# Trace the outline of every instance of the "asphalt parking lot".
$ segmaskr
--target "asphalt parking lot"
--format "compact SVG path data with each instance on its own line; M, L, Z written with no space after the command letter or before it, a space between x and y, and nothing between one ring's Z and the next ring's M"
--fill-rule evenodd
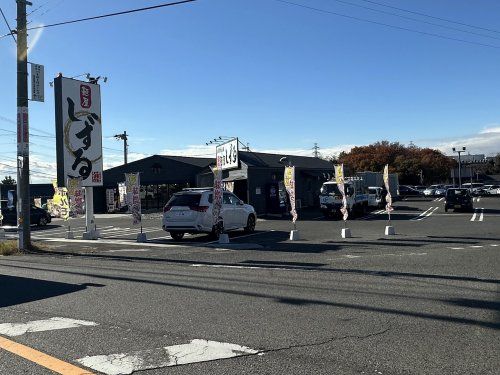
M428 242L438 241L440 236L449 235L451 242L458 243L466 239L467 235L486 238L499 233L497 229L500 224L500 199L496 197L474 197L474 213L462 212L444 211L444 198L419 197L400 200L393 205L395 209L391 214L391 224L395 227L396 235L390 237L384 236L385 226L389 224L388 216L384 210L374 210L363 216L352 217L345 223L352 231L352 239L341 239L341 230L344 226L344 221L324 218L319 210L312 209L301 212L297 224L301 240L293 243L288 240L289 232L293 227L291 221L280 217L262 217L258 219L255 233L247 234L242 231L229 232L232 243L248 243L257 244L271 250L276 250L298 244L303 247L324 245L328 247L329 241L348 243L361 241L382 239L401 242L406 238L427 238ZM105 214L96 216L96 224L101 233L102 243L116 242L120 244L134 242L141 229L139 225L133 226L129 214ZM212 245L218 242L209 236L203 234L193 235L187 234L183 240L176 242L161 227L161 213L143 215L142 231L147 235L147 244L196 246L203 245ZM85 229L83 217L65 222L55 218L52 223L45 227L33 227L32 236L34 240L64 241L69 225L76 239L80 239ZM7 235L15 238L15 233L8 230Z
M313 210L302 213L297 224L303 240L289 242L290 221L277 218L263 218L258 221L257 232L249 236L241 232L231 233L231 245L219 245L206 235L188 236L181 242L174 242L160 227L160 215L146 215L143 225L148 237L148 243L135 243L137 228L132 227L128 216L97 216L97 224L104 234L101 241L64 240L65 227L56 219L53 226L34 230L33 238L46 249L40 253L0 258L0 345L2 336L94 374L127 374L136 372L150 374L403 374L497 374L500 324L500 198L476 198L474 213L444 211L443 202L433 197L397 201L391 219L396 231L396 236L383 236L388 215L376 210L366 216L347 221L354 237L341 239L342 221L326 219ZM0 374L53 373L9 352L0 350ZM79 219L71 222L75 232L84 230ZM233 347L229 357L214 348Z

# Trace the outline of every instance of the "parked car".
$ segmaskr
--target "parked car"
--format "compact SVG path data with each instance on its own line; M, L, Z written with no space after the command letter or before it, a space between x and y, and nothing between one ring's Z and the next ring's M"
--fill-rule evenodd
M477 182L475 183L463 183L461 187L469 189L472 195L475 196L479 196L483 190L484 187L484 183L481 183Z
M416 185L412 186L414 189L422 193L422 195L424 191L427 187L423 185Z
M31 205L30 210L30 222L32 225L35 224L39 226L44 226L51 222L51 217L49 213L45 210L41 208ZM15 207L8 208L2 201L2 212L3 218L2 225L17 225L17 213Z
M495 185L489 184L491 185L484 185L484 186L481 191L481 195L486 196L496 195L500 194L500 185Z
M464 209L468 211L473 211L473 204L472 197L470 193L469 189L463 188L451 188L446 191L445 206L445 213L450 209Z
M439 188L435 189L434 194L436 196L444 196L449 188L453 188L455 186L451 185L445 185Z
M402 197L409 196L418 196L422 195L421 192L409 186L404 185L400 185L398 189L398 195Z
M423 193L426 196L434 196L436 190L441 188L444 186L439 184L437 185L432 185L425 189Z
M368 206L371 207L382 208L384 204L383 194L383 190L382 187L368 187Z
M213 188L199 188L197 189L186 189L173 195L164 208L163 213L162 228L170 233L173 239L177 241L182 239L186 233L194 234L197 233L206 233L218 236L219 228L214 228L212 216ZM228 192L224 192L221 213L225 231L229 231L239 229L243 229L247 232L254 232L256 224L256 212L252 206L244 203L232 193Z

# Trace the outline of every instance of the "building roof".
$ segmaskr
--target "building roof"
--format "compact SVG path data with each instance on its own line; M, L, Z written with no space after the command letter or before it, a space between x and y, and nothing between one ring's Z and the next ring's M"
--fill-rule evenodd
M158 155L154 155L127 164L108 169L104 171L104 186L112 186L124 180L124 173L129 173L140 172L141 184L148 184L185 183L194 183L196 174L213 162L214 159L177 156Z
M239 151L240 160L249 166L260 167L282 168L284 166L279 161L282 157L286 156L292 165L302 169L333 169L333 164L326 160L313 157L278 154L265 153L246 151Z

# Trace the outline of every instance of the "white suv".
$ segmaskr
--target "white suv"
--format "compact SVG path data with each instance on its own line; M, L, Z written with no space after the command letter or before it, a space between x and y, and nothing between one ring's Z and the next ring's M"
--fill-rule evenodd
M177 241L182 239L185 233L210 233L218 236L218 230L213 227L212 210L213 188L199 188L197 189L185 189L178 193L174 194L165 206L163 212L162 228L170 233L173 239ZM224 229L226 231L234 230L243 228L246 232L254 232L256 223L256 214L254 208L250 205L243 203L240 199L230 192L224 192L221 213Z

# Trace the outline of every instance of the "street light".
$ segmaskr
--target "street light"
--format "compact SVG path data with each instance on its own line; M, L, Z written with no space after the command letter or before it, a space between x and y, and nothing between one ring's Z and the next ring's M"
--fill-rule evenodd
M463 145L462 150L458 150L458 149L454 147L452 148L453 152L459 153L458 154L459 172L459 186L461 189L461 153L465 152L466 151L466 147L464 146Z

